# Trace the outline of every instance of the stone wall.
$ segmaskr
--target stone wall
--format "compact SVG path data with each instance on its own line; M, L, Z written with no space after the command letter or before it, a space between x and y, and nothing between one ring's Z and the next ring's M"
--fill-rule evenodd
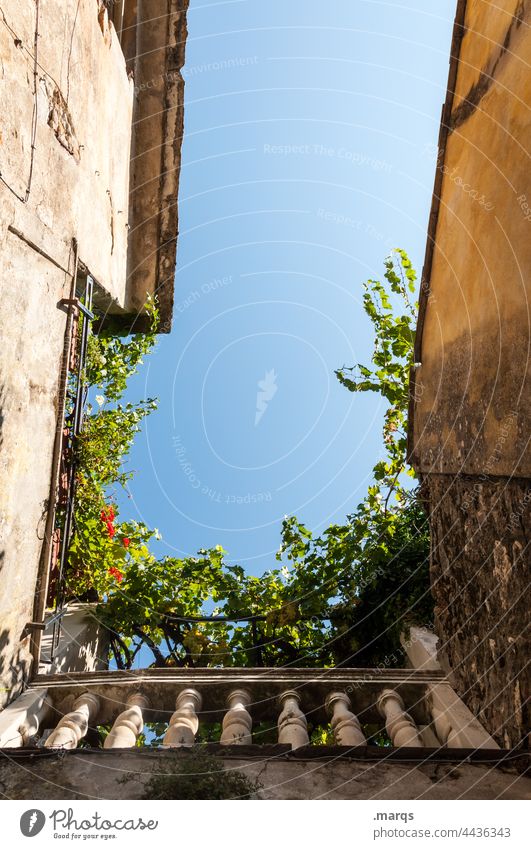
M414 368L411 376L409 456L421 478L430 513L432 540L431 578L437 609L437 627L459 695L503 747L521 742L526 727L523 712L526 627L529 619L525 593L530 558L529 519L531 488L529 348L531 344L529 308L531 268L531 199L529 187L531 80L525 60L531 50L531 3L511 0L500 7L477 0L459 0L452 48L447 98L444 106L422 283Z
M7 0L2 5L5 20L0 21L2 83L0 101L3 127L0 148L2 182L0 186L2 209L0 224L3 232L9 225L45 252L63 268L67 268L74 237L77 241L80 259L111 298L123 305L125 293L128 231L129 165L134 86L128 75L120 44L106 17L98 14L97 1L53 0ZM27 254L24 276L16 280L2 262L3 286L32 287L39 272ZM9 255L25 250L13 237L6 246Z
M50 490L54 438L57 425L66 316L60 300L72 296L76 266L95 278L95 304L106 312L121 314L128 332L149 291L160 295L161 330L170 330L177 231L177 197L183 117L183 81L179 70L183 62L188 0L148 0L109 6L113 15L123 8L127 17L115 29L101 0L4 0L0 20L0 271L2 299L0 306L0 433L2 456L0 467L0 705L14 697L27 677L30 663L28 624L33 618L37 578L45 588L46 563L39 573ZM142 331L142 321L136 321L135 330Z
M33 601L46 524L66 317L59 300L71 296L76 239L80 261L93 273L108 301L124 302L126 277L130 142L134 83L129 79L120 45L104 16L99 18L97 0L39 0L5 0L0 19L0 105L2 128L0 135L0 284L2 295L0 307L0 450L0 704L16 694L29 670L29 635L24 626L33 619Z
M263 785L258 795L263 799L465 799L527 799L531 790L531 780L522 776L525 759L515 760L498 767L492 762L479 763L450 762L421 759L410 761L411 751L404 761L383 759L376 760L350 758L337 750L322 747L318 757L287 752L285 747L255 747L255 754L238 755L236 749L219 754L219 747L209 746L222 757L225 769L241 771L248 778ZM89 749L66 752L15 750L0 750L0 786L4 795L11 799L140 799L145 797L146 786L153 774L168 771L178 774L180 761L188 756L187 751L125 750L115 752Z
M35 587L45 528L50 485L53 439L56 427L58 383L66 316L57 307L58 299L68 296L70 283L63 272L4 229L0 231L0 254L3 258L2 299L0 314L0 336L2 343L0 360L0 706L16 694L28 674L31 661L26 623L32 619Z
M425 483L430 509L432 540L432 590L435 600L436 631L441 635L438 656L454 687L470 709L502 747L509 748L523 742L529 728L527 697L529 690L529 618L528 614L529 554L531 543L531 489L528 481L504 479L487 481L476 478L429 476Z

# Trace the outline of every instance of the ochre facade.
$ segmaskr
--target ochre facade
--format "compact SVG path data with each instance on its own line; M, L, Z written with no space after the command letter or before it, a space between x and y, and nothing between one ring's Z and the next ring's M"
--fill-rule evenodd
M531 244L530 118L531 102L531 4L525 0L508 0L495 6L479 0L459 0L454 35L447 100L444 107L422 287L420 315L411 392L410 457L423 482L424 493L432 517L432 583L443 653L452 667L461 696L482 719L501 746L518 744L526 730L523 702L527 611L524 599L529 573L531 486L531 457L529 448L531 319L530 300Z

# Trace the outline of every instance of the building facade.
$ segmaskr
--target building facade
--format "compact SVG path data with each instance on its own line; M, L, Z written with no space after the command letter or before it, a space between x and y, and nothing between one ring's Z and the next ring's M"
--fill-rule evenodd
M528 590L531 543L531 488L529 351L531 344L530 281L531 271L531 184L529 179L531 86L528 62L531 51L531 3L517 0L495 7L478 0L459 0L453 40L448 91L441 124L434 191L422 283L414 369L411 382L410 458L421 479L430 514L432 545L431 580L443 658L462 697L502 746L517 745L525 738L529 642Z
M177 194L183 121L183 82L180 71L184 58L187 0L119 0L109 4L97 0L5 0L0 19L0 106L3 127L0 136L0 237L2 301L0 311L0 420L1 424L0 539L1 576L0 601L0 697L2 701L27 679L32 660L32 633L27 624L42 618L50 540L49 507L56 495L57 433L65 372L64 353L70 306L89 275L94 284L94 301L102 315L129 330L141 331L146 325L142 311L148 295L157 295L161 314L161 331L168 331L171 323L177 230Z

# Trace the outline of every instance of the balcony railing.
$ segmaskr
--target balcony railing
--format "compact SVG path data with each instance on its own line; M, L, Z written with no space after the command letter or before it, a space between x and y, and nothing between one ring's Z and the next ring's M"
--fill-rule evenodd
M196 741L202 723L211 728L214 723L220 723L220 743L233 746L260 743L253 736L253 727L264 721L277 725L279 742L295 749L309 745L308 726L328 726L337 745L347 747L367 745L363 728L369 724L385 729L393 747L428 748L499 748L451 688L442 672L436 669L289 669L208 669L203 669L151 669L140 671L122 671L80 672L37 676L27 691L0 715L0 747L38 745L53 749L73 749L79 745L90 729L102 725L113 726L104 741L104 748L126 748L134 746L146 722L165 723L163 745L169 747L192 747Z

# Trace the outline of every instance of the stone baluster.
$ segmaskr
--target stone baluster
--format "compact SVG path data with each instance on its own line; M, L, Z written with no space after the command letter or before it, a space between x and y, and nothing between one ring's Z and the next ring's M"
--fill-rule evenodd
M128 697L125 710L119 714L115 721L111 730L105 739L104 744L104 748L129 748L135 746L138 737L142 731L144 723L143 718L143 710L149 707L149 701L145 696L139 693L135 693Z
M279 730L278 741L281 744L286 744L290 745L295 749L309 744L309 739L307 729L307 721L305 715L300 709L300 697L298 693L294 691L286 691L280 695L280 702L283 708L278 719L278 726Z
M44 746L49 748L74 749L87 733L89 722L95 720L99 711L100 703L98 696L87 691L73 701L73 709L60 720L56 727L45 741Z
M421 730L421 734L424 744L430 747L441 745L453 748L499 748L499 746L465 705L447 681L428 686L425 699L425 704L432 718L432 723ZM421 670L442 670L437 655L438 636L424 628L412 626L408 635L402 635L401 641L413 668Z
M379 712L385 719L385 726L394 747L421 747L422 743L417 729L413 720L405 710L404 702L399 694L393 690L386 689L380 694L377 704Z
M229 708L223 720L223 727L220 742L224 745L244 745L252 743L252 718L246 708L251 702L251 695L245 690L234 690L229 695L227 702Z
M432 706L431 713L433 720L433 725L438 739L441 745L446 746L448 745L448 739L451 737L452 729L448 716L444 711L440 710L438 706Z
M190 688L182 691L177 697L176 702L176 709L172 716L163 741L165 746L174 747L193 747L198 729L199 725L199 721L197 715L197 711L201 709L202 701L201 694L194 689Z
M482 748L497 749L498 745L482 726L477 719L464 704L447 682L439 684L431 685L427 690L426 702L433 719L433 725L441 744L451 748Z
M425 748L440 748L440 744L441 745L436 733L435 733L433 725L418 725L418 729L419 733L422 743Z
M327 698L325 704L328 714L331 715L331 725L336 743L340 746L360 746L366 744L366 739L361 729L358 718L349 710L351 703L347 694L343 692L333 692Z
M51 701L47 696L47 689L40 689L36 690L28 690L13 701L0 712L0 748L17 748L31 745L32 740L39 732L43 724L52 713Z

